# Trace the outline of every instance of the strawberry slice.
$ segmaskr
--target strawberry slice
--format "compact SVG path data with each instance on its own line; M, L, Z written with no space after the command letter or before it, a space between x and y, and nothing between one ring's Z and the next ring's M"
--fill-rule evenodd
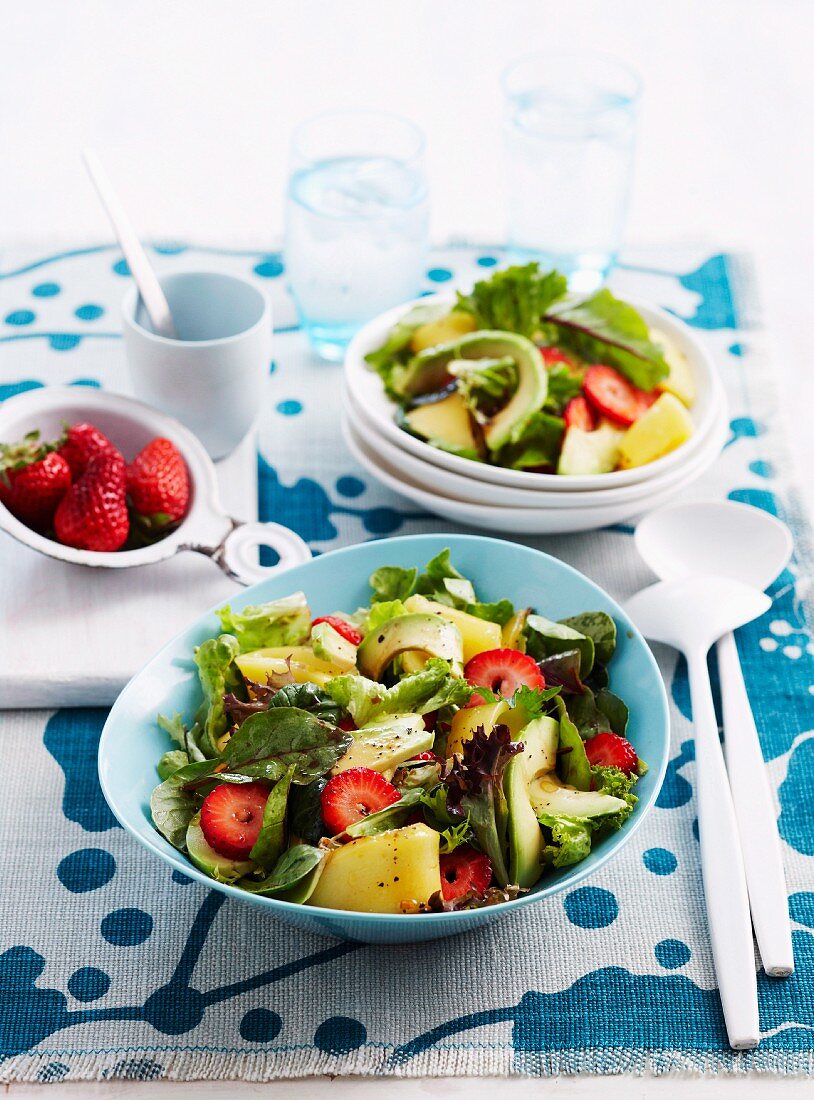
M576 427L583 431L590 432L596 428L596 417L592 408L584 396L580 395L571 399L566 406L563 414L566 427Z
M552 346L538 346L547 369L558 363L563 363L569 367L574 368L575 364L572 358L562 351L560 348Z
M321 795L322 816L332 835L340 834L349 826L378 811L400 800L401 796L397 788L376 771L366 767L354 767L340 773L328 781Z
M219 854L229 858L240 860L248 858L261 830L264 810L270 789L263 783L254 782L246 784L222 784L214 788L205 798L200 811L201 829L208 844Z
M636 750L627 739L608 731L603 731L585 742L585 750L589 763L593 766L614 767L629 775L636 771L638 763Z
M322 623L327 623L348 642L357 647L363 641L363 635L355 626L338 616L330 615L316 617L312 623L312 627Z
M616 423L626 427L634 423L653 403L657 395L653 393L647 393L632 384L616 370L610 366L599 364L590 367L586 372L583 383L584 393L596 410Z
M545 689L545 679L537 664L532 657L517 650L507 648L485 651L470 659L464 670L465 679L474 687L486 687L492 692L505 698L511 698L517 689L522 686L541 690ZM481 695L475 693L466 706L470 707L483 705L485 701Z
M440 865L442 896L445 901L455 901L467 895L482 896L490 884L492 875L491 863L486 855L468 846L460 846L450 853L440 855Z

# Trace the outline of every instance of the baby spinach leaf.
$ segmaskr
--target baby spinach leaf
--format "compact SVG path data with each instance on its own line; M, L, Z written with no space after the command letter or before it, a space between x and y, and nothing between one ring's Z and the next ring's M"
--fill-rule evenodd
M328 834L322 818L321 805L321 796L328 779L323 777L309 784L292 787L289 794L289 828L291 835L306 843L316 845L323 836Z
M496 602L488 603L477 602L467 605L465 609L467 613L483 620L494 622L503 626L514 616L514 606L508 599L502 599Z
M419 787L403 792L401 799L379 811L375 812L348 826L345 832L352 837L370 836L399 827L405 821L410 809L422 801L423 792Z
M591 769L587 758L583 741L576 726L570 718L562 697L557 697L555 701L558 708L560 721L558 759L558 769L563 782L585 792L590 789L591 777Z
M585 689L579 675L581 657L579 650L573 649L544 658L538 662L547 684L560 686L563 693L580 693Z
M219 759L231 771L272 781L280 780L289 767L294 769L293 782L299 784L309 783L328 772L348 748L352 740L351 735L297 707L280 706L261 713L250 715L232 736Z
M294 771L290 766L286 773L275 785L269 794L264 810L262 825L257 840L251 850L250 858L266 871L272 870L285 848L285 826L288 798Z
M606 718L611 731L621 736L625 736L629 718L629 709L622 699L605 687L596 693L596 706Z
M565 422L560 417L539 409L532 414L524 424L517 437L499 451L496 459L499 465L520 470L541 467L556 467L565 430Z
M162 755L157 766L158 776L163 780L167 779L181 768L185 766L189 763L189 758L187 753L182 750L170 750Z
M165 780L153 790L150 801L150 809L153 822L157 830L175 847L180 850L184 850L187 828L192 818L199 808L200 799L183 787L182 783L177 780L177 773Z
M328 694L315 684L310 683L284 685L269 698L268 708L283 707L295 707L313 714L323 721L337 725L342 718L342 710Z
M593 295L580 301L566 301L547 312L545 320L556 328L558 345L573 348L585 361L611 363L635 385L647 391L652 390L670 372L661 347L651 340L647 324L633 306L616 298L608 289L604 288Z
M270 874L260 881L245 879L240 883L241 888L253 893L264 895L279 895L291 890L299 884L319 866L328 850L300 843L290 848L281 855ZM299 900L290 897L288 900Z
M595 659L598 664L606 665L611 661L616 647L617 631L615 621L607 613L600 611L589 611L563 619L561 622L582 634L593 639L595 650Z
M594 663L594 643L592 638L562 622L555 622L537 614L531 614L527 620L527 652L539 661L554 654L558 654L577 649L580 655L579 678L584 681L590 673Z

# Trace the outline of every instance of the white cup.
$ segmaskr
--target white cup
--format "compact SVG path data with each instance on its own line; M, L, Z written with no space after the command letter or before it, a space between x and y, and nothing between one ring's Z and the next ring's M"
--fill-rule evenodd
M253 426L260 410L271 357L272 318L270 304L261 290L247 279L216 272L181 272L160 279L180 339L171 339L155 334L135 286L130 288L123 301L124 342L133 390L139 399L177 418L197 435L214 460L229 454Z

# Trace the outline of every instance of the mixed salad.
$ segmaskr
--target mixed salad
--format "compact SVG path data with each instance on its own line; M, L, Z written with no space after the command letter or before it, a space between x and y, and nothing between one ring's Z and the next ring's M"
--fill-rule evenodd
M567 475L594 475L648 464L686 442L694 430L688 410L695 400L694 377L684 354L668 334L648 326L633 306L614 297L607 288L581 300L568 293L566 278L556 271L542 272L536 263L507 268L476 284L470 294L458 294L456 304L420 303L399 319L382 346L365 356L398 406L397 421L404 430L433 446L469 459L514 469Z
M334 909L394 913L454 910L505 901L533 887L549 868L565 868L587 857L595 839L622 827L637 800L633 790L645 766L627 739L628 707L609 687L608 667L617 644L614 620L602 611L587 611L556 623L530 608L515 609L509 599L481 603L471 583L454 568L447 549L423 570L384 566L372 574L370 607L313 618L303 592L263 605L219 611L223 633L202 643L195 652L203 700L190 724L177 715L157 719L176 745L162 755L150 807L155 828L207 875L253 893Z

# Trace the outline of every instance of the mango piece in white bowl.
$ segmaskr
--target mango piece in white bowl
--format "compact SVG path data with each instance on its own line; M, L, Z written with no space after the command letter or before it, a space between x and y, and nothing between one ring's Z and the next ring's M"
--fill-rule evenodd
M683 444L692 436L694 429L693 421L683 403L671 393L662 393L653 405L623 435L619 448L619 466L623 469L643 466L667 454Z

